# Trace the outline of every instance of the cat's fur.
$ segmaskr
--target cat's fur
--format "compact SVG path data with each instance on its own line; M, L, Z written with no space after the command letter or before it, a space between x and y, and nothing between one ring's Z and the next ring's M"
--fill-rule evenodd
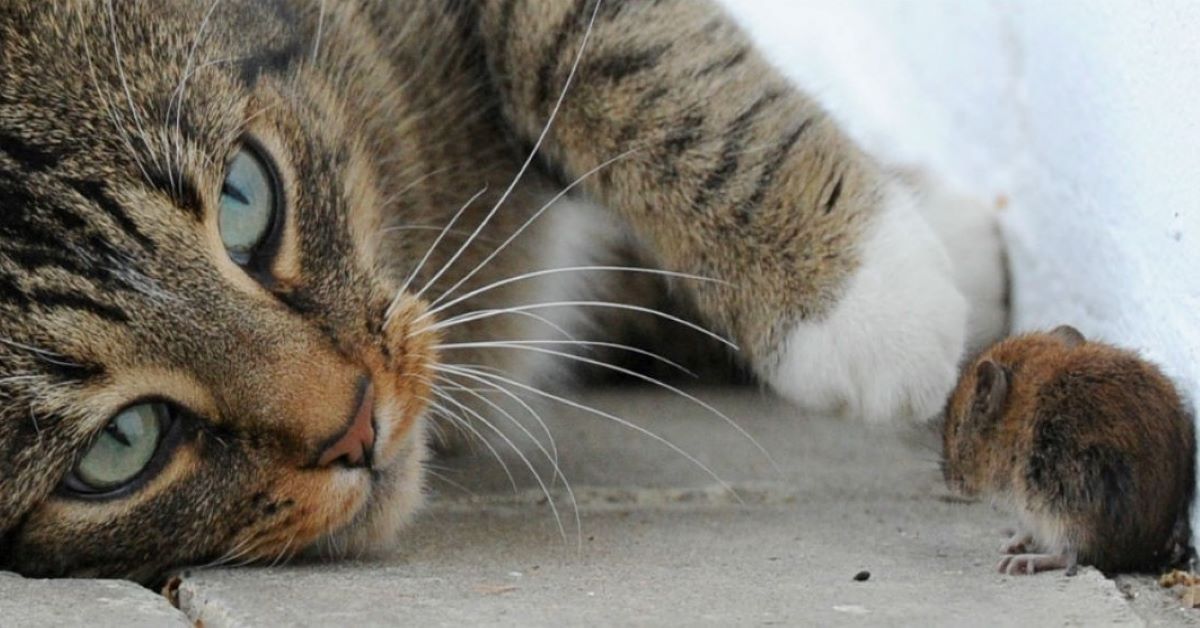
M86 574L150 579L169 567L225 558L270 558L321 542L343 549L385 544L418 505L430 402L453 411L448 381L479 385L443 364L494 366L519 383L532 381L547 362L510 349L445 349L446 343L561 337L557 324L600 340L659 335L642 314L588 306L536 309L431 329L459 314L558 300L617 301L700 321L739 345L738 361L781 393L810 407L879 420L932 415L951 387L967 331L968 308L943 245L909 191L853 145L827 115L765 62L719 8L693 0L503 0L178 0L64 1L0 0L0 534L0 565L31 575ZM55 488L111 414L136 399L166 398L188 410L186 436L162 471L129 496L103 501L79 500ZM253 276L229 260L216 233L214 210L227 162L240 143L253 139L279 169L288 204L281 245L267 273ZM375 382L378 432L374 470L314 467L317 449L343 429L361 376ZM705 281L610 272L562 273L506 284L427 317L431 303L466 277L450 298L524 272L582 264L647 266L723 280ZM566 185L579 180L573 203L559 202L489 261L489 256ZM722 346L690 331L685 342L662 343L664 352L682 346L727 361ZM437 247L439 230L482 189ZM992 286L1001 265L990 257L982 266ZM533 167L515 179L545 130ZM500 209L465 248L470 235L501 200Z

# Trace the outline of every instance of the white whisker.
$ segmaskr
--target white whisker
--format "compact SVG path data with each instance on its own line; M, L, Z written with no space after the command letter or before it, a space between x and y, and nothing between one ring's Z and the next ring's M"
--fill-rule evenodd
M105 91L100 85L98 72L93 59L89 43L89 38L86 34L86 24L84 24L82 12L77 11L76 14L79 18L81 32L85 32L81 39L84 50L84 54L93 86L97 96L108 115L116 132L127 149L130 157L143 175L144 180L150 181L150 177L125 127L123 118L120 114L118 109L109 99Z
M576 342L576 338L562 326L555 323L550 319L531 312L520 311L518 312L506 312L510 314L532 319L547 326L567 339Z
M281 106L277 104L270 104L262 107L256 110L251 114L244 117L239 125L221 138L220 145L225 146L232 144L245 133L244 129L249 126L254 121L268 112Z
M248 537L236 542L234 546L217 558L207 563L197 566L197 569L206 569L219 566L242 557L249 542Z
M382 204L386 206L391 204L422 183L432 177L446 172L452 169L452 166L447 166L427 172L408 184L385 199ZM389 161L385 158L379 162L380 166L386 165Z
M115 13L112 0L108 0L106 7L110 23L109 27L117 71L133 119L143 145L149 147L149 137L147 133L137 106L132 98L132 94L124 67L123 58L117 34Z
M474 374L482 377L491 378L578 410L613 421L647 437L665 446L699 468L724 489L730 492L740 503L742 500L735 490L706 465L694 456L658 434L621 417L537 388L504 376L491 374L467 366L442 364L435 367L435 369L453 374Z
M319 52L323 34L326 11L326 4L325 0L321 0L319 4L319 10L317 27L312 52L311 61L315 66L319 57Z
M5 384L26 381L31 381L45 378L45 376L41 374L29 374L27 375L16 375L3 378L0 378L0 384Z
M720 418L754 446L765 458L777 472L782 473L780 468L772 456L755 438L728 416L710 404L689 393L656 378L622 367L597 360L561 351L533 346L525 346L517 344L493 343L495 347L526 351L559 357L599 367L635 378L661 388L690 401Z
M645 313L677 323L713 339L736 351L740 350L735 343L701 326L676 316L655 309L629 304L598 301L559 301L530 304L471 312L443 320L428 327L428 331L434 331L473 321L509 313L557 307L586 307L607 308Z
M471 349L484 349L498 346L519 345L573 345L587 348L595 347L615 349L630 352L647 357L671 367L694 378L698 376L694 372L678 363L665 357L660 354L629 345L617 343L597 341L561 340L507 340L505 341L489 341L450 343L437 345L435 349L442 350Z
M461 390L472 395L479 396L485 393L500 393L512 400L532 417L546 434L546 440L550 441L551 461L554 466L558 467L558 443L554 441L554 436L546 422L528 403L510 391L493 382L489 382L484 379L474 379L480 383L486 385L487 389L476 390L472 388L464 387L461 382L457 382L444 375L438 375L437 378L444 382L453 385L455 390ZM562 482L567 482L565 477Z
M453 487L472 497L476 497L478 495L465 485L452 479L445 474L433 468L429 465L425 465L425 473L436 479Z
M57 353L26 344L0 337L0 343L8 347L31 353L43 361L60 366L75 368L80 368L80 365L66 361L65 357Z
M270 567L273 568L282 562L290 560L291 556L289 553L299 531L299 530L293 532L285 544L270 563Z
M428 421L428 429L433 442L447 442L447 435L443 421L435 420Z
M441 227L433 225L396 225L381 229L381 233L386 233L412 230L443 231L445 227ZM467 232L455 230L457 231L451 231L451 233L465 234Z
M40 426L34 407L34 399L30 399L28 406L29 417L35 432L35 436L39 439L41 438L41 431Z
M529 272L499 280L469 292L441 305L437 305L438 300L433 302L434 307L416 319L418 321L438 313L463 301L503 286L522 281L544 276L574 272L621 272L645 274L666 277L688 279L706 282L720 283L728 285L726 281L686 273L648 268L617 266L593 265L555 268ZM439 300L454 290L450 289Z
M438 277L453 264L491 220L507 200L523 178L549 134L577 72L593 31L595 20L602 2L597 2L593 10L578 50L574 58L568 75L546 122L524 162L502 195L476 228L471 238L466 241L438 273ZM428 287L434 282L430 281L422 290Z
M472 203L486 192L488 186L484 186L464 203L439 234L401 287L385 314L385 321L390 321L393 314L413 281L432 255L445 236Z
M178 138L182 137L181 131L183 102L186 96L186 87L193 73L192 67L194 62L197 49L213 14L222 0L214 0L204 15L191 44L182 74L178 85L168 102L164 123L169 124L173 107L175 111L175 120L174 149L176 164L181 166L183 159L183 143ZM168 175L172 180L172 184L174 187L173 172L168 167Z
M433 225L396 225L381 229L380 232L385 234L390 233L408 231L441 231L445 228ZM460 230L451 230L448 232L457 235L468 235L467 232ZM491 239L479 238L483 242L487 242Z
M569 192L592 175L620 160L625 158L634 153L636 149L625 152L602 163L582 174L561 190L535 212L518 228L476 266L432 302L434 306L453 293L494 259L518 237Z
M456 414L442 404L434 400L424 398L429 407L439 411L442 417L447 419L474 435L489 451L501 466L515 494L519 491L519 486L503 458L487 439L466 419ZM433 390L437 392L437 386Z
M526 437L530 439L551 464L554 472L551 485L555 484L555 479L561 479L566 493L572 506L576 531L577 545L582 548L582 523L577 500L574 492L559 463L558 454L553 437L544 421L522 400L515 395L509 394L532 414L545 431L550 440L553 456L543 445L521 422L499 405L483 396L468 389L463 389L505 417L519 429ZM480 379L480 382L492 386L502 392L508 392L495 383L490 383ZM547 499L553 501L553 497L547 492Z
M561 536L565 541L566 533L554 498L535 466L514 442L506 435L478 412L444 392L435 390L434 393L465 411L491 430L508 445L530 472L546 497L554 517ZM540 442L534 440L540 447Z

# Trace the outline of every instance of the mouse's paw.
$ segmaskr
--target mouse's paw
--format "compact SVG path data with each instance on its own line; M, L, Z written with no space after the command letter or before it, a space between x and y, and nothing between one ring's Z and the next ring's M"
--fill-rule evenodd
M1031 535L1027 533L1013 532L1010 539L1001 547L1001 552L1005 554L1023 554L1033 547L1033 539Z
M798 322L787 334L775 362L759 370L775 390L808 410L861 417L874 422L927 419L939 411L956 380L958 362L964 351L968 310L968 303L956 285L953 269L943 244L913 205L912 196L898 185L889 189L885 202L862 239L860 267L850 276L838 301L824 316Z
M1032 575L1040 572L1063 569L1072 569L1075 565L1068 555L1061 554L1015 554L1004 557L997 566L997 570L1008 575Z

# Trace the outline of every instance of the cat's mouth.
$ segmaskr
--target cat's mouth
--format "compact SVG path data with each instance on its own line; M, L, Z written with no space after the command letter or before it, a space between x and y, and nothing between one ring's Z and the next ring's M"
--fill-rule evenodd
M393 545L398 533L422 502L422 469L427 449L424 425L424 404L414 404L411 392L402 385L389 386L386 379L379 378L367 386L349 435L354 433L354 426L358 424L357 444L352 443L344 450L352 452L357 445L366 445L366 424L373 431L370 446L362 449L360 466L336 471L357 476L344 490L354 497L343 502L346 508L328 530L313 541L304 554L328 558L330 553L358 555L385 549ZM367 411L370 417L368 422L362 418ZM356 454L347 460L359 459Z

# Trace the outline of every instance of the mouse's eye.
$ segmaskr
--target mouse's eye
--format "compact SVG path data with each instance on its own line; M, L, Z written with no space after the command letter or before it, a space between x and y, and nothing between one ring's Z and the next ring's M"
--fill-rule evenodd
M277 221L279 195L276 177L260 151L250 146L243 146L228 165L221 191L218 224L221 239L230 258L240 265L246 266L254 262L264 244L268 239Z
M162 445L164 436L173 417L172 409L166 404L158 401L133 405L123 410L110 419L64 482L64 488L73 493L86 496L102 495L119 491L142 477Z

